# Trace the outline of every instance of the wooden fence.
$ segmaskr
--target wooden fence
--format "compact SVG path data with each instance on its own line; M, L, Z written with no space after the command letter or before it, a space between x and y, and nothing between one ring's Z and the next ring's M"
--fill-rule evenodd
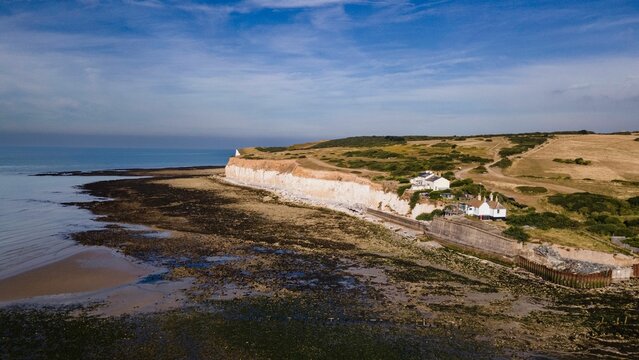
M608 286L612 281L612 270L610 270L589 274L578 274L552 269L517 255L514 262L519 266L535 274L540 276L544 279L558 284L575 288L596 288ZM639 272L639 268L635 265L634 270Z
M639 264L634 264L633 267L633 277L637 278L638 276L639 278Z

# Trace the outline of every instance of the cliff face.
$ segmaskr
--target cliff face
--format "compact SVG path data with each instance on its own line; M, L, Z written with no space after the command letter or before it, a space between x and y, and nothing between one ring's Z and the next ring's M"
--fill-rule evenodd
M367 179L355 175L331 171L312 170L299 166L295 160L253 160L234 157L230 159L225 169L225 173L227 178L241 184L261 187L274 190L282 190L292 195L326 202L343 204L352 207L364 207L393 212L414 217L424 212L428 213L435 209L435 206L428 204L418 204L411 212L409 202L398 197L395 193L385 192L381 185L373 183Z

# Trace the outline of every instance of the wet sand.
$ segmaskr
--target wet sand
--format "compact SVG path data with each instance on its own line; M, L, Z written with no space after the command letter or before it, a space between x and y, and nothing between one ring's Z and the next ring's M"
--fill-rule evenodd
M153 273L157 268L134 261L110 249L97 247L88 249L56 262L24 272L0 281L0 298L2 302L29 298L39 296L86 292L115 287L133 282L143 276Z

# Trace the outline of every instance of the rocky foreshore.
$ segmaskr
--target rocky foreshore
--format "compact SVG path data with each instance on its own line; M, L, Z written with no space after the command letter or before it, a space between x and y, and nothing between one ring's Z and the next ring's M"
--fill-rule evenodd
M0 310L0 347L11 358L27 354L63 353L85 358L181 358L185 357L256 358L330 358L338 354L348 357L416 358L577 357L610 356L632 357L638 355L638 282L616 284L604 290L575 290L551 285L530 274L430 245L427 238L408 238L381 225L318 206L307 206L280 194L231 185L215 178L215 170L165 171L162 175L93 183L83 188L93 195L113 200L79 204L108 222L145 225L171 236L151 237L119 225L73 235L81 244L108 246L132 257L167 268L167 272L147 280L152 284L189 280L192 285L184 291L184 302L175 309L146 315L133 313L123 317L95 317L95 307L34 308L16 307Z

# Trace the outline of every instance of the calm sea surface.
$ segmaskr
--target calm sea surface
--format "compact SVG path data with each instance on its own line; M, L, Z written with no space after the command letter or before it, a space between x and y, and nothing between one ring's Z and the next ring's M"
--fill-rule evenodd
M85 183L118 178L116 177L86 177L66 176L60 177L50 176L36 177L31 175L39 173L80 170L85 171L111 169L172 167L218 165L224 165L234 150L136 149L74 148L28 148L0 147L0 279L14 274L26 269L53 261L78 251L79 247L67 235L73 232L104 227L104 223L95 222L94 217L90 212L70 206L60 205L66 202L91 201L96 199L88 195L80 193L77 187Z

